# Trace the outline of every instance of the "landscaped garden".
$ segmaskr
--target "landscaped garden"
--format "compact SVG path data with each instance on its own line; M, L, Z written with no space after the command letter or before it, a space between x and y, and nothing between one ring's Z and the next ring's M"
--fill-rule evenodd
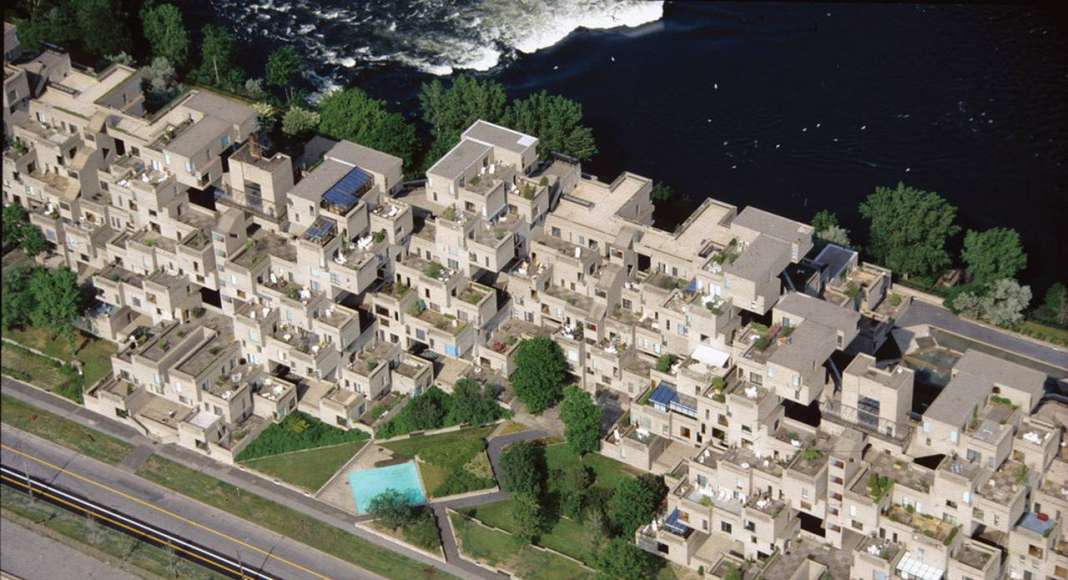
M493 431L494 427L479 427L431 436L416 436L406 439L381 444L399 457L413 459L418 456L420 460L419 467L424 485L430 496L436 498L490 488L495 485L491 466L487 455L485 438Z
M457 381L452 394L446 393L436 387L432 387L420 395L410 399L405 406L395 413L392 419L377 429L378 439L386 439L414 432L443 428L462 424L473 425L487 424L507 416L508 412L497 403L492 387L467 378Z
M83 389L95 383L111 371L111 357L117 349L110 342L76 331L72 340L62 338L50 339L47 331L39 328L27 327L22 329L11 328L4 332L4 337L28 348L5 344L1 352L3 373L13 378L53 392L81 404ZM67 362L65 364L27 350L33 349ZM71 362L77 360L84 373L80 376Z
M369 435L363 431L338 429L301 412L294 412L279 423L270 425L236 457L237 461L246 466L307 490L316 491L324 484L368 442Z
M505 568L521 578L553 580L564 578L580 578L593 576L590 571L567 559L518 542L512 535L487 528L461 515L449 514L460 547L466 556L493 567Z

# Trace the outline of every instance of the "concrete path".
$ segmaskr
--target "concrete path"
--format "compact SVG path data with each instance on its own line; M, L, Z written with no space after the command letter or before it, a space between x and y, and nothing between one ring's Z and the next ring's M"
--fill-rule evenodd
M208 475L277 503L294 509L327 525L333 526L358 536L379 546L401 554L419 562L434 566L443 571L461 578L492 578L484 569L462 561L445 563L384 539L376 534L355 527L355 523L363 519L303 494L232 466L225 465L186 449L170 445L155 445L154 450L157 455ZM2 381L3 393L45 410L106 433L135 446L153 445L152 441L126 425L108 420L84 408L20 382L4 377Z
M51 580L63 578L83 578L89 580L137 580L138 577L95 558L77 549L4 518L0 527L0 543L3 547L0 557L0 568L4 573L26 580Z

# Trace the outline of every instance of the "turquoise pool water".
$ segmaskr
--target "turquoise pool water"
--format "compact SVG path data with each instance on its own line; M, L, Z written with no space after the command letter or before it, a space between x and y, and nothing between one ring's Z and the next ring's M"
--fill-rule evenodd
M358 514L366 514L371 500L388 489L394 489L406 495L411 499L412 503L417 505L426 503L426 496L421 483L415 462L407 462L401 464L350 472L348 478Z

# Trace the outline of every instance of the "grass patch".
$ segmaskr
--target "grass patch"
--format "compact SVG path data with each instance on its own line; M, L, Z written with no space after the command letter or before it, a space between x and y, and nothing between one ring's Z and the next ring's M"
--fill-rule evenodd
M85 385L92 385L112 371L111 357L117 350L116 346L110 342L76 330L74 342L64 339L51 339L46 330L34 327L19 329L10 329L5 332L5 336L23 345L68 362L77 359L82 363Z
M212 580L226 577L177 556L174 552L145 543L86 518L72 513L41 500L35 500L19 492L4 488L0 493L0 503L6 516L12 516L29 528L44 528L44 535L53 537L65 544L94 557L105 556L122 563L121 568L133 567L135 572L142 571L158 577L185 578L196 580ZM118 562L108 562L114 565Z
M307 414L297 411L287 416L282 422L271 425L266 429L237 456L236 461L244 462L254 459L284 453L318 448L352 442L363 442L370 438L365 432L356 429L347 431L331 426Z
M524 424L513 421L506 421L499 429L496 434L498 436L503 436L526 431L529 428Z
M418 436L382 444L399 456L412 459L418 455L423 462L420 467L425 486L432 497L440 497L488 488L495 485L485 451L485 439L495 427L480 427L431 436Z
M538 544L583 561L588 565L592 564L596 549L593 536L588 526L566 518L560 517L551 529L540 534ZM511 512L511 502L506 500L482 505L462 511L466 515L476 518L488 525L514 533L517 528Z
M1033 320L1027 320L1020 323L1017 329L1020 333L1033 338L1054 344L1061 345L1068 345L1068 330L1051 325L1043 324Z
M72 368L36 354L28 350L6 343L0 351L0 363L3 369L3 373L21 381L63 396L78 403L83 403L80 379Z
M565 470L574 465L581 463L593 470L595 477L593 486L613 491L620 480L634 477L640 473L622 463L599 454L593 453L587 455L582 459L564 444L554 444L546 447L545 452L546 465L550 473L554 470ZM552 479L548 483L551 491L554 487Z
M386 577L412 580L422 577L450 577L429 565L424 565L289 508L157 456L151 456L138 471L139 475L175 491L262 526L275 532Z
M83 454L110 464L117 464L132 450L132 446L115 438L49 412L41 410L9 396L0 396L0 419L6 424L49 440Z
M312 492L316 491L323 485L366 444L366 440L341 444L324 448L319 448L263 457L242 462L246 466Z
M562 578L575 578L590 577L590 572L568 559L521 544L508 534L485 528L460 515L449 514L462 551L470 557L492 566L507 569L516 576L532 580L556 580Z

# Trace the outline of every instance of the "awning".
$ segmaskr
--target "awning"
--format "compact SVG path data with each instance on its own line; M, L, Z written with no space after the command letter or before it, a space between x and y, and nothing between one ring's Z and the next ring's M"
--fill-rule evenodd
M731 355L726 352L705 344L699 344L695 349L691 356L695 359L709 366L717 368L723 367Z
M941 580L944 573L943 569L927 564L917 558L910 552L906 552L905 556L900 560L897 566L897 571L903 575L908 574L907 578L914 578L924 580Z

